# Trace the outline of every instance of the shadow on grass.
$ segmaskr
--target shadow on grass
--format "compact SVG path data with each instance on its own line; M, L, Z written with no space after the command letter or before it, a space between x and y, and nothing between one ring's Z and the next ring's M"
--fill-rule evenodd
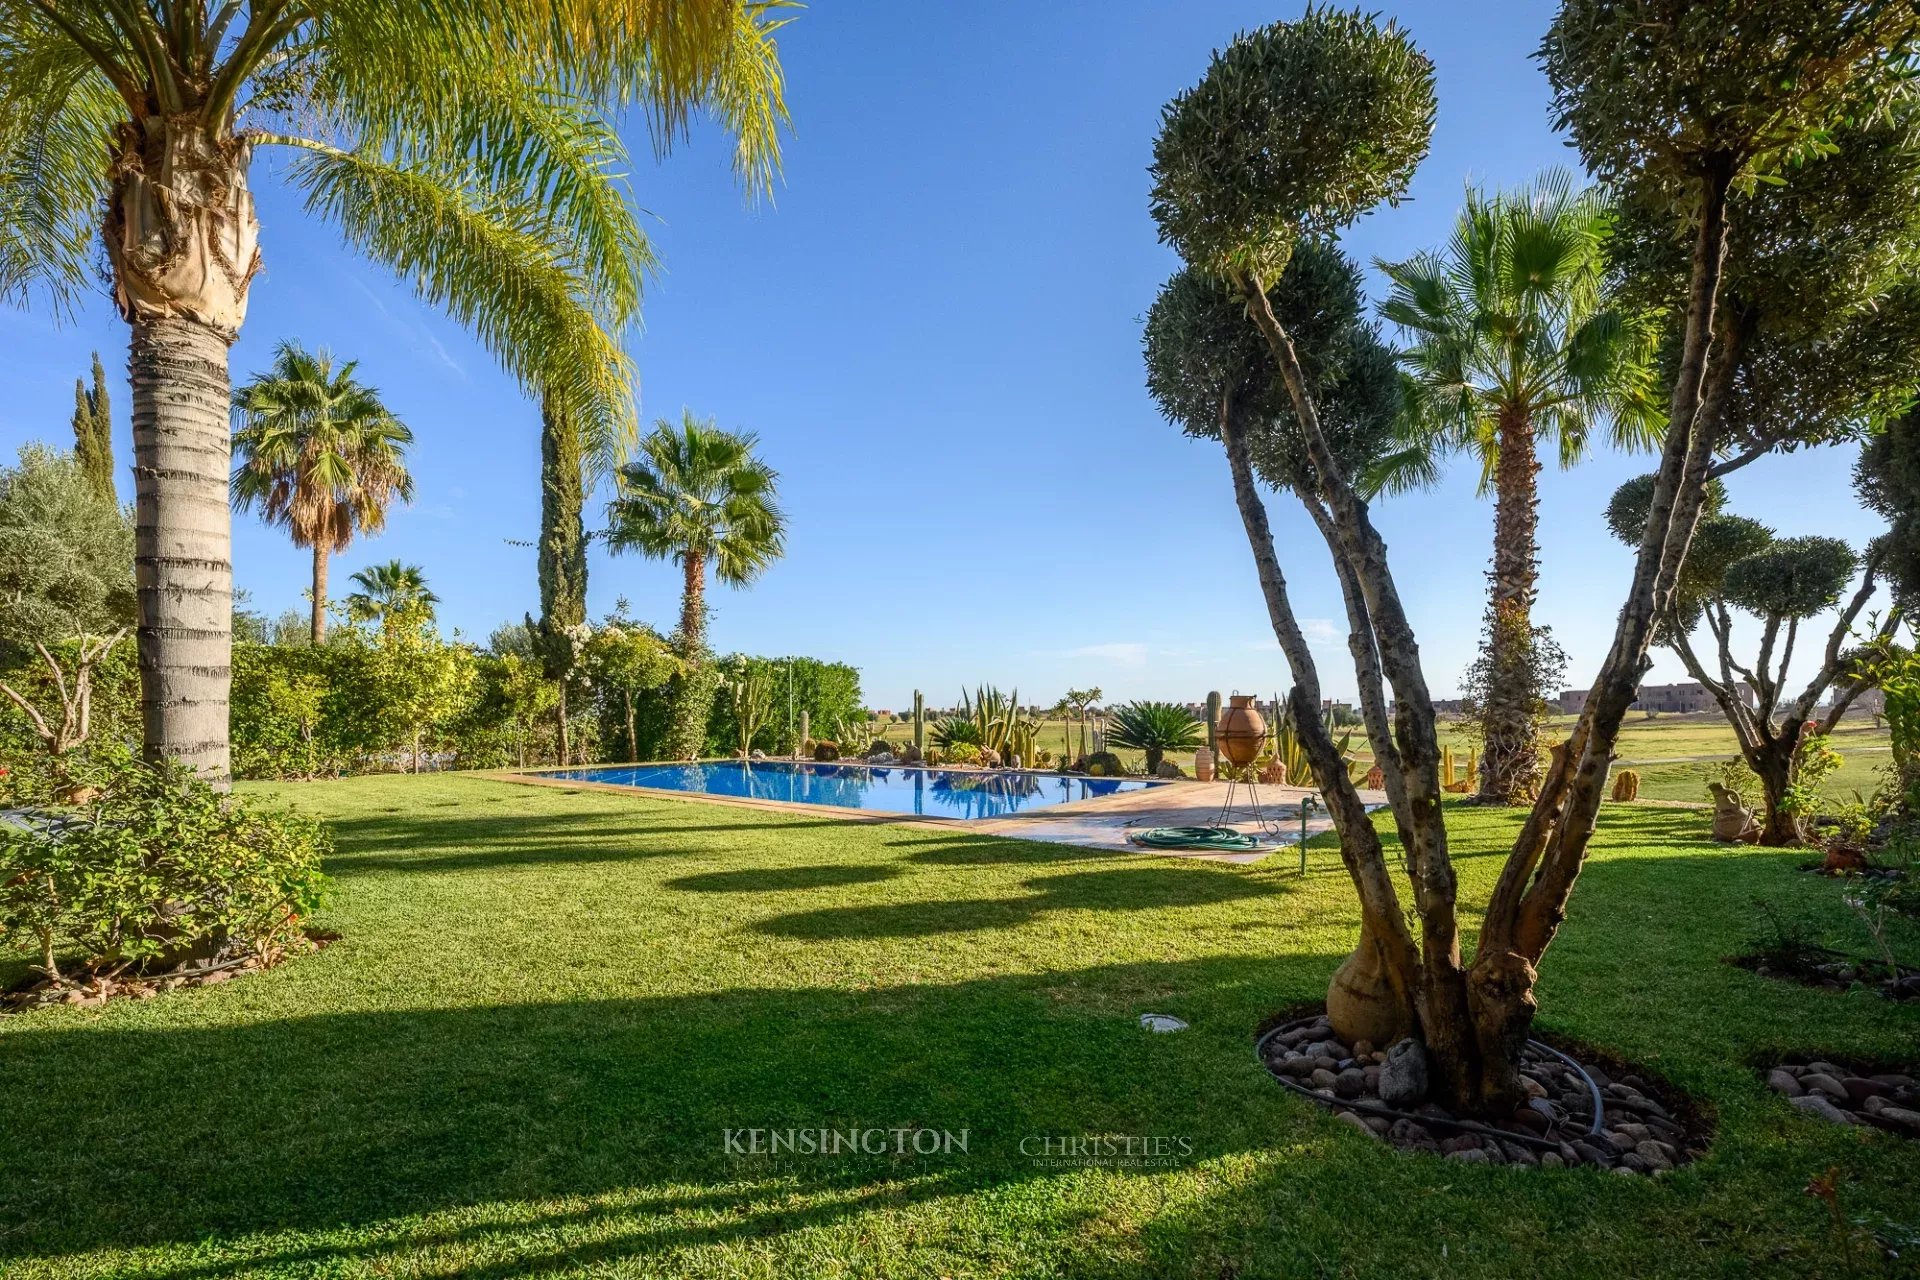
M824 864L808 866L755 868L698 874L665 881L663 888L685 891L722 893L779 892L879 882L901 875L899 868L882 865Z
M1035 893L1023 898L935 900L831 907L776 916L754 923L755 931L790 938L829 939L909 937L1018 926L1051 911L1076 910L1126 911L1215 905L1252 898L1279 897L1291 891L1290 885L1270 879L1256 879L1238 871L1196 864L1186 866L1124 867L1041 877L1022 882Z
M0 1166L0 1261L78 1251L274 1232L365 1227L435 1210L572 1196L656 1197L664 1214L692 1188L725 1212L693 1224L664 1220L615 1252L754 1238L857 1212L876 1199L912 1198L1044 1175L1018 1148L1028 1134L1151 1131L1191 1135L1197 1160L1265 1144L1290 1107L1247 1059L1248 1032L1271 991L1312 992L1336 962L1330 955L1143 964L872 991L743 989L680 997L330 1014L254 1024L143 1029L62 1027L0 1035L0 1080L8 1097L35 1100L10 1116ZM726 1130L905 1126L969 1133L967 1151L947 1155L875 1154L770 1160L728 1153ZM1165 1038L1142 1033L1134 1020L1149 998L1194 1022L1196 1033ZM223 1274L218 1267L190 1268L146 1275Z

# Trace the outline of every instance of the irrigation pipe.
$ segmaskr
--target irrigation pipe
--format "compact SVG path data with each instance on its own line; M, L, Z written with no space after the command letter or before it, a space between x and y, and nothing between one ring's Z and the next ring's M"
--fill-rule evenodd
M1420 1125L1521 1143L1542 1150L1558 1151L1561 1141L1483 1125L1476 1122L1409 1113L1379 1104L1335 1098L1330 1103L1359 1113L1391 1119L1403 1119ZM1601 1093L1591 1077L1578 1062L1559 1050L1538 1040L1528 1039L1528 1045L1553 1055L1574 1070L1586 1084L1594 1105L1594 1116L1586 1136L1598 1135L1603 1128L1604 1112ZM1265 1057L1265 1047L1269 1039L1287 1028L1283 1023L1260 1037L1255 1046L1256 1059L1272 1078L1285 1087L1323 1106L1329 1105L1330 1100L1274 1070Z

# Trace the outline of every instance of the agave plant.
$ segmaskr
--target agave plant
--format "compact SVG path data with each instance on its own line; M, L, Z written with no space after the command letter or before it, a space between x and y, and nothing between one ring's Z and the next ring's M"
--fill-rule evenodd
M1273 725L1273 761L1285 766L1287 779L1295 785L1321 785L1310 763L1290 706L1286 706ZM1349 729L1336 740L1336 746L1351 775L1357 773L1362 762L1350 749L1353 733Z
M931 733L935 745L945 751L960 745L980 745L980 730L973 720L957 716L949 716L941 719L932 726Z
M1204 726L1183 707L1169 702L1135 701L1111 710L1105 741L1110 749L1115 746L1144 751L1146 771L1150 776L1158 771L1166 751L1196 747L1201 744Z

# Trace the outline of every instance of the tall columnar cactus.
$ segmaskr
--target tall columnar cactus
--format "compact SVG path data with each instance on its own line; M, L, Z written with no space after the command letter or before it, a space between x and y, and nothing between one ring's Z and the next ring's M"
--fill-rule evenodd
M1208 750L1217 757L1218 753L1218 729L1222 700L1219 691L1210 691L1207 696L1206 705L1206 737Z
M913 697L913 744L917 751L924 754L925 750L925 710L924 697L921 691L915 689Z

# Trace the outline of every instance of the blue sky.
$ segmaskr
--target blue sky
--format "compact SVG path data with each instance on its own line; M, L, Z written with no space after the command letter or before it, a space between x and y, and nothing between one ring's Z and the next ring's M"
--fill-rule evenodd
M636 128L632 185L666 269L651 285L635 352L646 419L687 409L760 434L790 517L789 555L750 590L713 592L715 645L771 654L803 652L859 665L873 706L901 706L918 686L937 704L983 679L1048 702L1072 685L1101 685L1110 699L1284 689L1288 678L1267 622L1217 446L1187 440L1161 420L1141 386L1139 322L1175 262L1146 214L1147 165L1162 103L1201 75L1210 51L1241 29L1298 13L1298 6L1218 0L980 0L948 5L818 0L781 37L795 126L775 203L749 208L731 179L724 141L702 129L659 164ZM266 260L233 361L236 380L264 366L276 341L292 337L354 359L416 434L417 503L337 561L333 579L394 556L425 566L448 622L475 638L537 606L532 550L537 520L537 411L479 346L300 212L264 155L255 164ZM1443 240L1467 181L1509 186L1577 158L1548 127L1546 86L1530 56L1552 13L1545 3L1444 1L1392 7L1437 63L1440 110L1434 145L1404 206L1368 217L1345 238L1356 258L1400 257ZM1378 511L1436 691L1451 693L1475 646L1492 518L1463 462L1437 491L1393 501ZM1544 473L1540 611L1571 655L1570 684L1585 685L1602 657L1631 565L1599 520L1608 495L1645 461L1605 453L1576 471ZM130 491L124 329L103 296L67 327L0 310L0 450L37 438L67 442L73 380L99 348L114 379L123 493ZM1862 543L1876 531L1849 488L1852 450L1827 450L1757 463L1731 481L1734 505L1788 533L1828 533ZM1286 498L1272 500L1276 538L1332 693L1351 693L1335 585L1318 536ZM235 578L266 613L300 605L309 565L278 533L243 515L235 519ZM597 615L624 595L639 615L669 626L678 602L674 567L594 552L590 602ZM1673 658L1660 653L1652 680L1684 678Z

